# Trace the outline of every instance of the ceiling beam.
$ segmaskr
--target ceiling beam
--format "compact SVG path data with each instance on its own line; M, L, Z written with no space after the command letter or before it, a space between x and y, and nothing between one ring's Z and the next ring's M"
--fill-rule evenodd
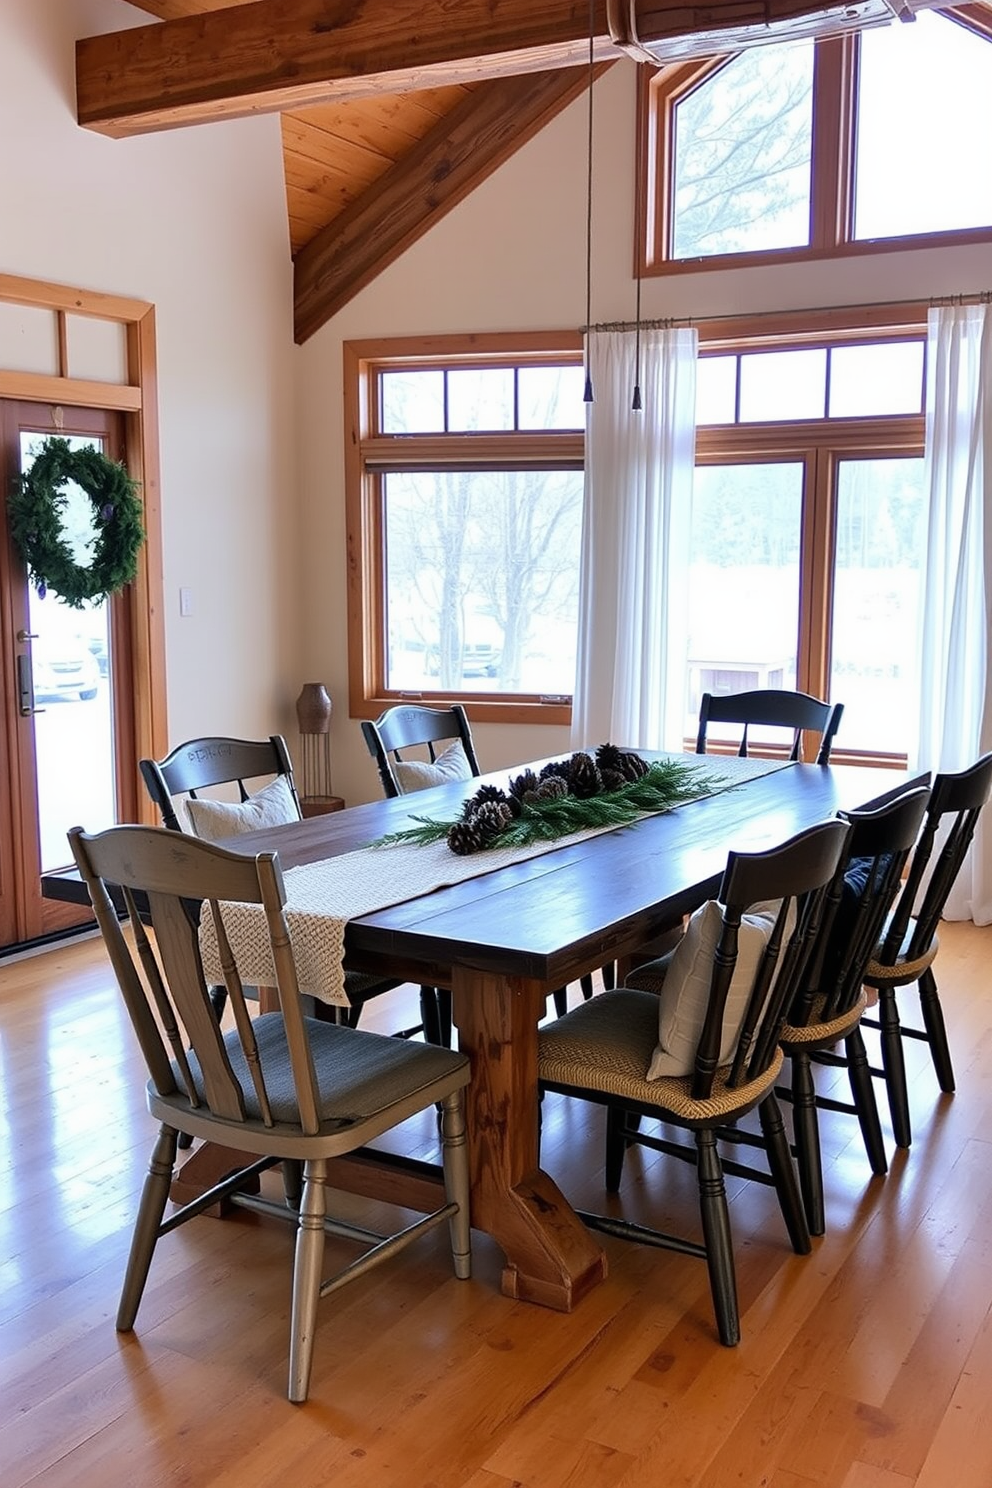
M301 344L478 185L588 86L588 69L584 67L493 80L473 91L361 196L353 202L297 254L295 261L294 308L295 339Z
M571 66L589 59L590 0L358 0L254 0L250 3L83 39L76 43L77 115L80 125L117 137L255 113L296 109L314 104ZM823 0L688 0L628 0L642 42L820 10ZM606 0L591 0L596 59L613 60L622 52L610 42Z

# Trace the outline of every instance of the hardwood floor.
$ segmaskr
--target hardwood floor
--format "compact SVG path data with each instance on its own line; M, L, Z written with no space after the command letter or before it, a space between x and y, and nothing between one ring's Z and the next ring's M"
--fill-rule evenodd
M581 1488L990 1488L992 1477L992 929L946 925L936 966L960 1085L956 1097L940 1097L924 1048L909 1050L914 1147L872 1180L852 1117L823 1115L828 1232L807 1259L792 1255L770 1189L731 1178L744 1338L735 1351L716 1343L704 1265L695 1260L607 1239L611 1276L568 1317L505 1299L498 1291L500 1255L476 1233L473 1281L453 1280L440 1231L322 1305L310 1402L295 1408L284 1399L292 1229L242 1212L223 1222L204 1217L161 1241L134 1334L117 1335L113 1323L133 1214L153 1138L140 1065L99 941L87 941L0 967L0 1226L0 1481L5 1486L280 1488ZM544 1163L575 1203L602 1206L602 1114L550 1097L544 1119ZM695 1178L690 1169L637 1148L627 1159L622 1210L658 1224L695 1224ZM432 1156L436 1136L430 1116L403 1129L404 1149ZM374 1216L374 1206L344 1199L353 1211Z

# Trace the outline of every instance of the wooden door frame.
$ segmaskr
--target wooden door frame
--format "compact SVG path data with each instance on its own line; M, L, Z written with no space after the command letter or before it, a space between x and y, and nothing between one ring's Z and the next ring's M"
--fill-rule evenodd
M124 419L127 469L139 483L146 536L139 555L138 574L124 595L129 606L133 647L133 717L135 758L159 757L166 752L168 736L164 622L155 311L151 303L0 273L0 302L48 311L54 319L57 372L50 374L0 368L0 398L120 410ZM70 366L69 319L77 315L123 326L125 341L125 382L114 383L74 377ZM156 822L154 809L136 780L134 794L141 820Z

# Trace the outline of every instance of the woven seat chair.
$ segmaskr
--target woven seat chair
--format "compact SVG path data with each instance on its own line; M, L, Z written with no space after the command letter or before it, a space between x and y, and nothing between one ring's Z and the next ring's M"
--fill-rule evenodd
M898 893L905 864L919 834L930 793L928 787L918 787L875 809L841 814L851 827L842 864L828 898L829 929L821 939L821 953L808 981L793 1001L781 1033L781 1044L791 1066L791 1086L777 1092L792 1102L796 1154L806 1218L811 1234L822 1235L826 1224L817 1110L824 1109L857 1115L872 1173L881 1177L888 1167L873 1084L860 1025L867 1006L864 976L886 917ZM851 1088L850 1103L816 1091L811 1065L846 1066Z
M660 1044L660 999L652 993L627 987L601 994L548 1025L539 1034L540 1087L607 1106L607 1190L619 1191L626 1147L633 1140L696 1165L703 1241L662 1233L617 1217L579 1212L586 1223L607 1233L706 1258L720 1341L733 1346L741 1338L736 1279L724 1171L738 1172L737 1164L721 1159L717 1140L733 1139L739 1119L757 1108L769 1169L763 1180L774 1185L795 1253L808 1254L810 1242L796 1175L775 1090L784 1059L778 1039L786 1011L814 960L826 901L850 828L836 819L809 829L766 853L729 855L719 897L695 916L683 944L691 953L692 1019L686 1011L682 1060ZM691 1141L644 1134L639 1122L649 1116L690 1133ZM676 1072L648 1078L660 1056L661 1069L670 1061ZM748 961L738 958L745 929L748 936ZM753 912L760 905L765 911L758 931Z
M468 717L462 704L440 709L405 703L385 710L376 721L362 720L363 738L376 765L385 797L390 799L459 779L471 779L481 775ZM451 1034L451 989L421 987L421 1006L426 1036L450 1044ZM559 988L552 995L559 1016L567 1010L567 989ZM591 976L580 979L584 998L593 995ZM416 750L427 751L427 761L417 757Z
M288 1396L295 1403L308 1398L318 1300L444 1222L449 1225L456 1276L470 1275L469 1182L462 1099L469 1076L468 1059L448 1049L401 1040L304 1017L284 909L285 891L276 854L248 857L162 828L122 826L92 836L75 827L69 834L73 855L91 898L123 999L148 1068L147 1104L160 1125L134 1229L117 1319L118 1331L132 1330L158 1239L223 1200L292 1222L297 1229L292 1291ZM353 1150L435 1103L441 1103L446 1204L395 1234L382 1237L327 1216L328 1160ZM262 905L266 915L280 1010L251 1019L216 902ZM244 1165L204 1195L163 1219L182 1132L244 1154ZM235 1027L224 1033L204 981L198 942L199 901L205 901L215 921ZM286 1160L303 1163L304 1184L300 1211L258 1195L258 1174ZM365 1252L327 1280L321 1280L325 1232L360 1241ZM129 910L133 941L125 938L106 884L121 885ZM135 895L146 895L153 937L149 937L135 907Z
M700 703L696 753L706 753L708 728L712 723L730 723L744 725L738 756L746 757L749 749L749 730L753 725L792 729L793 737L788 757L794 761L802 760L802 738L804 731L815 732L821 736L815 763L824 764L829 762L833 741L843 716L843 704L829 704L803 692L771 689L760 689L727 695L703 694Z
M880 1030L881 1068L872 1067L872 1075L885 1081L896 1145L908 1149L912 1140L903 1039L927 1042L941 1091L950 1095L955 1089L955 1078L933 966L939 948L938 927L948 898L973 838L978 818L992 791L992 756L989 752L961 773L940 773L934 779L924 825L899 900L865 972L865 983L878 992L878 1013L864 1018L865 1025ZM897 998L899 989L918 983L923 1029L901 1024Z

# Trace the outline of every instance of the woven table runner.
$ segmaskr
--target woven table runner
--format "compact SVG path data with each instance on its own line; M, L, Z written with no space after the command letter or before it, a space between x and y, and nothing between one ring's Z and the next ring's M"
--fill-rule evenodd
M556 839L513 848L491 848L464 857L452 853L444 840L425 845L405 843L363 848L346 854L289 869L284 875L287 896L286 915L301 991L331 1004L348 1007L343 968L345 926L353 919L616 829L609 826L583 830ZM264 911L260 906L221 904L222 919L242 980L248 985L271 986L276 984ZM698 763L715 783L706 795L713 795L785 767L784 761L706 756L704 768L700 755L670 756ZM210 985L223 982L213 917L205 903L201 914L200 943L205 978Z

